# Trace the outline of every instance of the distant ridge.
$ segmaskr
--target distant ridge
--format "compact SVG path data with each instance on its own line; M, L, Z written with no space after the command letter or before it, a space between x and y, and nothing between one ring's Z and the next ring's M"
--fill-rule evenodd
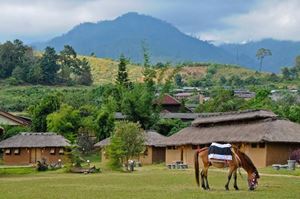
M285 66L294 66L296 56L300 55L300 42L289 41L269 39L264 39L260 41L254 41L243 44L227 44L220 46L225 50L232 54L236 54L237 50L240 56L246 56L251 59L256 59L256 53L257 49L262 48L269 48L272 52L272 56L266 57L263 62L263 70L273 72L280 72L281 68ZM254 65L252 65L253 69L258 69L258 62ZM245 66L249 66L242 57L239 58L243 61Z
M215 46L206 41L200 40L185 34L169 23L153 17L133 12L131 12L118 17L113 20L100 21L96 23L83 23L76 26L68 32L60 36L54 38L47 42L33 44L33 47L39 50L43 50L47 46L51 46L56 48L56 50L61 50L65 44L72 45L79 54L86 55L93 53L98 57L117 59L122 53L136 63L141 63L143 59L142 48L143 43L147 46L151 55L151 59L152 63L169 61L173 63L188 61L201 62L207 62L227 64L234 64L257 70L259 63L255 56L258 49L263 47L271 50L274 55L264 58L263 71L274 72L280 72L281 67L286 66L293 66L295 57L300 54L300 42L284 41L269 39L243 44L226 44L219 46Z
M234 59L232 55L221 48L215 46L205 41L200 40L187 35L181 32L174 26L164 21L148 16L131 12L118 17L111 21L101 21L97 23L83 23L76 26L71 30L65 34L54 38L47 42L33 45L39 50L44 49L47 45L52 46L59 50L66 44L72 45L79 54L88 55L94 53L100 57L117 59L122 52L136 62L142 62L142 43L144 42L148 47L151 54L151 58L152 62L165 61L179 62L186 61L216 62L221 63L234 63Z

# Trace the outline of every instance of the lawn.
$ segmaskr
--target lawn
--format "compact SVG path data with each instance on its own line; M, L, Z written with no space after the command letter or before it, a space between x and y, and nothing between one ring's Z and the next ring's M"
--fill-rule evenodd
M169 199L186 198L220 198L224 199L229 198L299 198L300 192L300 178L295 176L268 176L262 175L258 189L253 192L247 191L246 179L238 178L241 191L234 191L232 188L229 192L224 190L224 185L227 179L225 171L211 170L209 176L209 180L212 190L210 191L203 191L196 186L193 174L193 170L168 170L162 165L156 166L146 166L141 168L133 173L114 172L106 170L98 174L89 174L87 175L51 172L34 173L22 175L0 175L1 198L9 199L10 198L41 198L45 199L49 198L53 199L58 198L107 198L111 199L120 198L137 198L142 199L147 198L152 199L157 198Z

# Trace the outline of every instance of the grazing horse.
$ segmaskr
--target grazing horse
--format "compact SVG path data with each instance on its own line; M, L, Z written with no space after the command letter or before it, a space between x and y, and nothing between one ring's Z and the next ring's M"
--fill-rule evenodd
M251 160L245 153L241 152L238 148L234 147L231 147L232 155L232 160L222 161L217 161L209 160L208 155L208 153L209 147L205 147L200 149L195 152L194 160L195 172L196 181L198 186L199 186L199 162L198 157L200 156L202 160L203 164L203 168L201 171L201 185L204 190L210 189L207 178L208 176L208 169L211 165L212 166L219 168L223 168L227 166L229 167L228 181L225 185L225 189L229 191L229 183L233 173L234 181L234 186L235 190L239 189L237 185L237 169L241 167L247 172L248 176L248 182L249 190L254 190L257 186L258 182L257 179L260 178L259 174L256 168Z

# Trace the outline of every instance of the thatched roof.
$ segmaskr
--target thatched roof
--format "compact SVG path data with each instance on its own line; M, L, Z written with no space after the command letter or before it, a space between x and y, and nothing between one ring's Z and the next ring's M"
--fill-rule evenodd
M267 142L277 142L296 143L300 143L300 125L287 120L283 120L276 118L274 113L263 111L254 111L246 113L229 113L222 115L211 116L207 118L203 118L202 122L200 117L194 121L192 126L185 128L168 138L165 143L167 145L185 145L190 144L194 145L203 144L208 144L214 142L226 142L233 143L244 142L248 143ZM243 120L239 119L236 115L240 115ZM251 117L254 120L250 120Z
M166 137L154 131L146 131L145 134L145 144L148 146L163 146L166 139ZM94 147L99 147L101 148L106 146L110 144L110 138L107 138L95 144Z
M110 137L107 138L102 140L94 145L94 147L100 147L101 148L106 146L110 144Z
M160 117L164 119L174 119L189 120L193 120L197 118L202 115L199 113L172 113L168 112L170 113L160 113Z
M168 94L164 94L166 95L162 96L162 98L158 99L155 103L162 105L176 105L180 106L181 104L177 99L172 96Z
M277 115L270 111L260 110L248 110L244 111L232 112L219 113L215 113L199 114L198 118L192 122L192 126L198 127L196 126L210 125L220 123L228 123L246 121L251 121L264 119L269 118L277 118Z
M164 112L160 113L160 118L165 119L176 119L187 120L191 120L191 121L199 117L200 116L205 115L202 113L175 113L167 112ZM115 119L120 120L126 119L126 115L124 115L120 112L116 112L115 115Z
M0 142L0 148L22 148L26 147L30 148L39 147L63 147L70 146L70 145L69 141L62 136L54 133L21 133L19 134L14 136Z
M31 120L28 118L14 115L10 113L3 111L0 110L0 116L1 116L16 123L20 125L27 126L31 124Z

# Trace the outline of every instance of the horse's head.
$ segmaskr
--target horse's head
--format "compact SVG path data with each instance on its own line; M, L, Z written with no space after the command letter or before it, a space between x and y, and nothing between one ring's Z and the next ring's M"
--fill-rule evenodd
M244 153L238 150L237 149L238 156L240 160L241 164L241 165L248 174L248 182L249 190L253 190L257 187L258 183L258 179L260 178L259 174L255 166L249 157Z
M254 191L258 184L258 179L260 178L259 174L257 170L256 169L253 173L249 173L248 176L248 182L249 190Z

